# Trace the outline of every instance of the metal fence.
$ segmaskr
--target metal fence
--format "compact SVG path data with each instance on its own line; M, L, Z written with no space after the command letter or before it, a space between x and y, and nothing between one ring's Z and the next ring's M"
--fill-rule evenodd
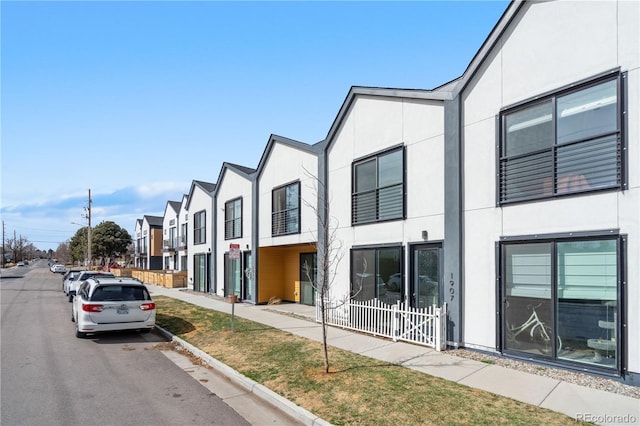
M351 300L344 302L325 301L325 321L329 325L389 338L395 341L406 341L435 348L438 352L446 347L446 325L447 307L446 302L442 307L432 306L421 308L413 308L399 301L391 306L377 299L372 299L365 301ZM321 308L319 299L316 303L316 321L321 323Z

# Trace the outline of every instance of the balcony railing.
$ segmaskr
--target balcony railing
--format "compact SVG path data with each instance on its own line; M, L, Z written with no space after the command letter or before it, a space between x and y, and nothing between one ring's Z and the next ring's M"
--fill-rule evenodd
M185 249L187 246L188 238L187 240L187 235L182 235L178 236L178 241L177 245L178 249Z
M167 239L163 240L163 252L168 252L175 251L177 247L177 238L173 237L175 238L169 239Z

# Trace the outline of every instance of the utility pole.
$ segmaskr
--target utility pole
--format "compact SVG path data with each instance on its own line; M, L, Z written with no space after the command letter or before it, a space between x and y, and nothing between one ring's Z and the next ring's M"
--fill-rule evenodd
M5 223L3 219L2 224L2 261L1 265L4 269L5 263Z
M91 270L92 261L92 257L91 246L92 242L91 233L91 202L92 204L91 195L91 191L89 188L88 193L88 205L87 209L88 227L87 233L88 245L88 259L89 267Z

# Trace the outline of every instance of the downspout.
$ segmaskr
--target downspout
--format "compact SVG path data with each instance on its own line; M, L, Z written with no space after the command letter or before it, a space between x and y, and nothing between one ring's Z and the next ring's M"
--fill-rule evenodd
M444 151L445 171L444 181L445 191L445 236L443 246L444 259L443 274L443 290L444 300L448 305L447 344L457 348L463 341L463 315L464 301L463 297L464 233L463 207L464 185L463 166L462 107L460 95L451 100L444 101L444 141L445 147Z
M259 209L258 207L260 203L259 194L258 173L254 173L251 177L252 191L251 234L251 248L252 254L251 258L253 264L248 267L252 267L254 272L252 286L253 300L250 301L258 305L258 292L259 252Z

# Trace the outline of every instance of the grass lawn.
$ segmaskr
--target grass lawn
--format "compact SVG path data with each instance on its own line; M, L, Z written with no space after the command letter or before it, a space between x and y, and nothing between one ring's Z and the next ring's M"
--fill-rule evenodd
M329 422L338 425L395 425L444 424L529 425L534 424L557 425L576 425L576 421L568 416L411 370L406 368L335 348L329 347L330 373L325 375L321 344L292 334L235 316L235 332L230 332L230 315L206 309L171 298L157 296L157 324L199 348L242 374L267 387Z

